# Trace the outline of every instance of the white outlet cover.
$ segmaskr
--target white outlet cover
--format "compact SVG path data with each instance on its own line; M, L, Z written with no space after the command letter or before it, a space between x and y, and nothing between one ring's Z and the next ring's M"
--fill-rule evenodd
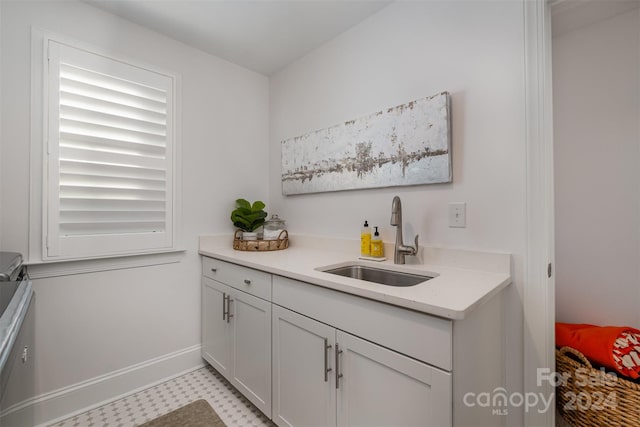
M456 228L466 228L466 203L462 202L457 202L455 203L449 203L448 208L449 227Z

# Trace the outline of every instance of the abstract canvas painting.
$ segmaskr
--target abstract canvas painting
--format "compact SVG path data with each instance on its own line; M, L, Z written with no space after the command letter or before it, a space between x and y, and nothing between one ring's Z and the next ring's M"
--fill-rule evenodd
M451 153L451 130L450 97L446 91L438 94L394 107L357 119L282 141L281 145L282 167L282 193L287 195L357 189L452 182Z

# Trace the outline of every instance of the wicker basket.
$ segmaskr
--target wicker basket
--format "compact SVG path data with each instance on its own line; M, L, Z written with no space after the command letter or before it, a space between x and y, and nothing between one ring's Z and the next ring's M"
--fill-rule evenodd
M256 240L241 240L241 230L237 230L234 234L233 249L241 251L268 251L283 250L289 247L288 231L283 230L279 235L277 240L264 240L260 239Z
M566 421L574 426L583 427L623 426L627 427L640 426L640 385L619 376L595 369L582 353L570 347L564 347L556 351L556 370L561 379L557 389L556 400L558 411Z

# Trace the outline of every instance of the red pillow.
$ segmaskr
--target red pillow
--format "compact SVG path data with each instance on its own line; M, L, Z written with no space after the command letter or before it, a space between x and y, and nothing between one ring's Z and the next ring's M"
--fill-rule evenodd
M640 377L640 330L629 327L617 327L609 326L603 327L587 324L556 323L556 346L569 346L583 353L590 361L613 370L623 375L636 379Z

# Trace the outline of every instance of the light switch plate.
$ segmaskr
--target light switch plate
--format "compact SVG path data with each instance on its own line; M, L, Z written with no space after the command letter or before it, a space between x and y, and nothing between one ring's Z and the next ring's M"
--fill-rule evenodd
M449 203L448 211L449 223L449 227L456 228L466 228L466 203L462 202L458 202L456 203Z

